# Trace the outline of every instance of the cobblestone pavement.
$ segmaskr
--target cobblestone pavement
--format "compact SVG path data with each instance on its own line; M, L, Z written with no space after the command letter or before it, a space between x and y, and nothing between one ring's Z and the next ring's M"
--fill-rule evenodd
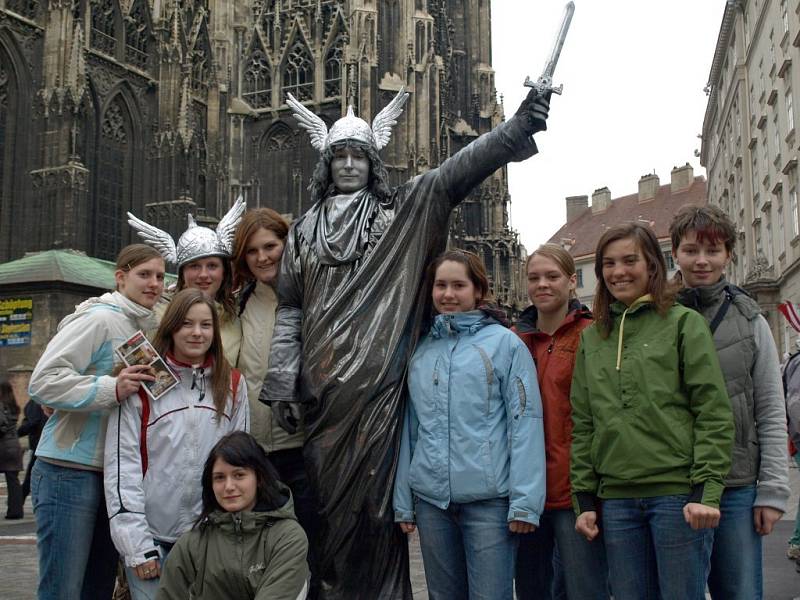
M32 511L29 498L25 506L25 518L19 521L0 521L0 600L34 600L37 575L38 571ZM796 573L792 562L785 558L786 542L794 527L800 495L800 477L796 465L792 463L791 477L792 489L790 509L776 528L773 534L764 539L764 564L765 600L800 600L800 574ZM413 535L410 541L411 572L414 600L428 600L417 536ZM0 516L5 510L5 485L3 480L0 487Z

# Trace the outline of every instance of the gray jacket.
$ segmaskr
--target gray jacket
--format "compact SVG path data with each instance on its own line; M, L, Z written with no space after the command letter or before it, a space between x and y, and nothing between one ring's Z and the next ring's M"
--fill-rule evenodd
M757 483L757 494L754 506L768 506L785 512L789 496L786 433L786 415L777 350L768 325L755 301L723 278L715 285L683 289L678 297L682 304L698 310L711 323L728 295L732 298L727 312L714 333L714 339L732 406L735 424L735 437L731 469L725 481L726 487L736 487Z

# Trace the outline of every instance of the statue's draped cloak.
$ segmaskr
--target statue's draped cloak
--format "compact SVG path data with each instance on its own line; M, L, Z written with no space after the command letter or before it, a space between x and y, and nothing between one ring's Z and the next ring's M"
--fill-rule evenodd
M515 118L479 138L436 168L394 189L390 198L381 202L365 190L354 195L329 197L318 203L292 225L286 241L278 287L279 305L268 371L260 399L307 402L304 453L308 476L318 501L322 523L318 540L313 540L320 565L324 600L411 599L406 537L393 522L392 489L406 396L406 368L422 327L430 313L430 289L423 289L425 268L446 246L450 212L480 181L511 160L522 160L536 153L536 147Z

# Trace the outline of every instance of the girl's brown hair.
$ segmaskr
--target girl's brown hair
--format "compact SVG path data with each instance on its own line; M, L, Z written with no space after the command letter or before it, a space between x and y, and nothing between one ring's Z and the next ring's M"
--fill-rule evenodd
M273 232L280 241L284 242L288 233L289 225L283 217L273 209L267 208L258 208L246 212L237 227L233 243L233 253L232 262L234 269L235 288L239 288L242 284L254 278L247 265L246 260L247 245L252 235L262 228Z
M191 307L197 304L204 304L209 307L212 316L213 326L213 340L207 353L212 359L212 374L211 379L213 400L217 414L222 417L231 385L231 368L224 356L221 339L219 319L213 303L200 290L191 288L182 290L175 294L168 306L153 340L153 346L162 357L173 351L173 334L180 329Z
M440 255L429 265L427 275L427 289L432 289L435 279L437 269L445 262L450 261L461 264L465 267L468 277L480 294L477 304L480 305L494 302L494 298L491 293L486 269L481 259L475 254L471 252L463 250L453 250L447 251Z
M225 316L229 320L233 320L236 316L236 304L233 292L233 279L232 268L230 259L223 256L214 256L212 257L201 257L195 260L206 258L219 258L223 266L223 278L220 286L215 296L214 300L222 306ZM177 291L187 290L183 270L187 265L183 265L179 270L177 282Z
M132 244L122 248L117 257L115 267L115 271L129 272L136 267L155 258L159 259L163 262L165 261L159 251L149 245L143 244Z
M659 243L653 231L640 223L631 222L618 225L607 230L601 237L598 243L595 256L595 270L597 285L592 309L598 329L602 337L608 337L613 326L613 319L610 312L610 305L616 300L607 287L603 274L603 254L607 246L613 242L625 239L632 239L646 260L649 277L647 291L653 298L652 303L660 315L664 315L674 303L678 286L668 281L666 263Z

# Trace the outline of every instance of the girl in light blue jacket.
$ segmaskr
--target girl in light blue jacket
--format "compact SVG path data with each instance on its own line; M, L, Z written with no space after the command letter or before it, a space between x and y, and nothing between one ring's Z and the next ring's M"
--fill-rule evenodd
M430 332L420 341L409 366L409 394L394 490L395 520L406 534L414 531L417 524L430 599L512 600L516 544L515 533L529 533L538 525L545 498L545 462L542 411L535 368L528 348L503 324L504 318L485 306L491 299L485 268L476 254L454 250L438 257L428 270L433 302L437 314Z

